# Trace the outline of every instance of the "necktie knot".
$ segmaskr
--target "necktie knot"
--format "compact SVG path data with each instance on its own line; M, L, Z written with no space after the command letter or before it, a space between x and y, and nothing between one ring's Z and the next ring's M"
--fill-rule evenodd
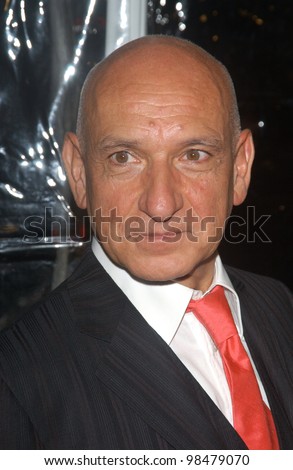
M232 315L230 308L225 295L224 288L221 286L217 285L209 292L201 298L197 300L191 300L187 308L187 312L191 310L194 314L207 329L216 345L219 349L221 344L231 337L238 334Z

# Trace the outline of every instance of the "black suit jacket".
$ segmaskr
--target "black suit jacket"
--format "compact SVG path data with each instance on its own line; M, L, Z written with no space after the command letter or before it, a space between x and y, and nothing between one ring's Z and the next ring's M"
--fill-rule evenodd
M72 276L48 297L45 302L18 321L13 327L0 335L0 449L246 449L245 444L209 397L168 346L147 323L103 269L89 250ZM240 297L245 336L265 388L276 424L281 448L290 449L293 444L293 393L292 342L293 320L289 294L285 287L273 280L229 268L229 275Z

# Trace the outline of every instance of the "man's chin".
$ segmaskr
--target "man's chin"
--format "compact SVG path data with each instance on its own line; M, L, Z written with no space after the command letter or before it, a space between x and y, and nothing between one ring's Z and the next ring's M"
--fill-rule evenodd
M126 262L123 267L135 278L144 281L152 283L164 283L175 282L181 279L187 278L194 269L194 265L185 265L180 266L180 264L174 260L174 262L166 262L166 260L161 260L157 259L153 262L147 261L140 263L136 259L136 262Z
M190 256L176 256L176 253L169 257L164 256L142 257L141 260L138 256L131 259L126 259L120 265L135 278L139 280L151 283L171 283L176 282L191 288L203 290L208 288L213 277L214 271L214 260L217 252L207 254L204 258L201 256L197 258Z

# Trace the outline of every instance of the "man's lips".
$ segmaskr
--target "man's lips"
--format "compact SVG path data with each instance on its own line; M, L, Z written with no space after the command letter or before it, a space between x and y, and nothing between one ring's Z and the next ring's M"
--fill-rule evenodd
M173 238L174 239L178 239L179 236L181 236L182 232L181 230L175 230L173 231L165 231L157 232L141 233L141 236L146 239L151 240L162 240L167 238L169 239Z
M173 236L177 234L182 232L179 230L173 231L169 231L153 232L146 233L145 236L150 236L148 237L155 236L159 236L157 237L164 236Z

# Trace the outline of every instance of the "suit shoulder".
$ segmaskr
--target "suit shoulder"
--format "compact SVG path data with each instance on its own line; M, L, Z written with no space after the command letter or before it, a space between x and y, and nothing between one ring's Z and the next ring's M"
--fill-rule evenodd
M11 366L14 359L18 360L22 364L31 357L35 357L45 351L46 347L53 341L61 340L62 336L66 335L67 331L71 328L72 322L70 304L65 285L63 287L52 292L40 303L35 306L24 314L12 325L0 332L0 363L2 366L8 361Z
M225 268L233 281L240 282L248 286L255 288L267 289L267 288L279 290L284 290L290 293L290 289L281 281L272 277L247 271L237 268L225 265Z
M286 285L280 281L271 277L266 276L250 272L229 266L225 266L228 274L238 294L244 296L248 296L255 301L260 301L264 304L266 304L271 307L278 305L280 309L283 307L288 311L293 309L293 300L292 293Z
M57 287L17 317L17 319L7 327L2 329L0 333L0 339L11 331L19 328L23 328L27 323L31 327L44 317L48 317L55 313L63 315L66 311L72 311L72 307L67 308L70 303L69 299L70 299L69 291L72 285L74 290L76 282L79 277L80 272L87 271L84 267L85 261L87 257L85 254L79 261L73 272Z
M40 302L18 318L14 324L0 332L0 365L6 359L10 362L14 359L23 363L26 359L28 364L33 356L38 363L42 355L47 360L52 359L52 350L57 358L58 350L71 349L71 341L76 341L77 327L79 316L84 317L87 323L87 317L86 313L89 309L91 304L96 315L95 297L93 301L92 293L97 294L98 263L91 251L87 250L72 274L61 284Z

